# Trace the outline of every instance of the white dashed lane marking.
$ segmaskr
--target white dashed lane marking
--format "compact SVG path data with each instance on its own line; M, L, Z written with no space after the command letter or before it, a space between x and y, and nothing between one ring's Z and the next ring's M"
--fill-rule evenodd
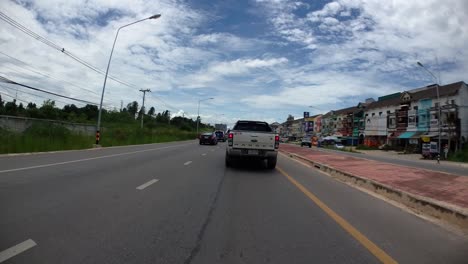
M32 239L28 239L28 240L9 248L5 250L0 252L0 263L1 263L25 251L37 245Z
M136 188L136 189L141 190L142 190L155 183L159 181L158 179L153 179L137 187Z

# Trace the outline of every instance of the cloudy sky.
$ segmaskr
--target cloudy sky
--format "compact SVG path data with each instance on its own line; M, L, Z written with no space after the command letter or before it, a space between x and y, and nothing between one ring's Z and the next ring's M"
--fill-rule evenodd
M138 89L151 89L153 93L147 94L146 107L154 106L159 111L167 109L174 113L196 118L198 99L215 98L201 103L200 115L205 122L222 122L230 124L239 119L252 119L283 122L289 113L299 118L304 110L314 114L355 105L366 98L417 88L433 83L434 79L415 64L418 60L438 76L443 84L468 80L468 0L396 0L392 1L370 0L304 1L272 0L190 0L186 1L170 0L1 0L0 8L0 76L45 90L98 103L104 77L60 51L34 38L5 21L9 18L42 37L100 70L105 71L116 30L121 26L158 13L163 14L158 20L147 20L121 30L116 44L109 75L120 81L108 80L104 103L109 110L136 100L141 104L142 94ZM56 100L59 107L74 101L1 83L0 93L40 103L47 98Z

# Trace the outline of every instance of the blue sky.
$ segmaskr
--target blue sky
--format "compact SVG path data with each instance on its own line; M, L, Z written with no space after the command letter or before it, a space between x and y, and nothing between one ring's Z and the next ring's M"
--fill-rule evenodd
M198 99L215 97L202 103L201 116L204 121L232 123L239 119L252 119L282 122L289 113L299 118L304 110L314 114L351 106L370 97L376 98L385 94L417 88L434 82L429 75L415 64L420 61L441 78L442 83L467 81L468 65L468 29L467 24L468 2L463 0L431 1L410 1L348 0L326 1L250 0L205 1L151 0L130 1L94 0L57 0L15 1L5 0L0 3L2 12L39 34L101 69L105 69L116 30L120 26L157 13L163 14L160 19L146 21L121 30L110 69L110 74L133 86L129 87L110 80L106 89L105 104L107 109L120 108L121 102L141 101L140 89L152 89L152 93L147 96L147 106L155 106L158 111L169 109L174 114L196 117ZM0 54L0 75L31 85L98 103L103 77L0 20L0 48L4 53L27 63L26 65ZM18 96L27 101L41 102L44 98L25 94L18 88ZM0 88L0 93L13 95L12 87ZM31 71L32 69L53 77L47 78ZM60 99L59 105L72 102Z

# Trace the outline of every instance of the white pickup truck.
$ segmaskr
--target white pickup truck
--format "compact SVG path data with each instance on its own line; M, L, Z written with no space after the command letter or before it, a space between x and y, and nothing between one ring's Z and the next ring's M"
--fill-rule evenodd
M267 165L269 169L274 169L277 162L277 155L279 144L279 136L275 133L272 130L268 123L259 121L249 121L239 120L235 125L228 135L228 142L226 150L225 164L228 167L232 165L233 160L239 160L243 159L248 160L256 159L267 160Z

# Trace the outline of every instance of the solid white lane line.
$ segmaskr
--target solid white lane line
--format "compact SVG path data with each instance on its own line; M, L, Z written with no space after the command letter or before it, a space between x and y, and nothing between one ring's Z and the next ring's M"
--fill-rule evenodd
M142 150L129 152L114 154L109 155L90 158L81 159L68 161L41 165L27 167L12 169L5 170L1 170L0 173L12 172L19 171L34 169L48 167L61 165L80 162L94 160L107 158L121 156L128 155L145 152L153 151L171 148L189 145L192 143L188 144L183 144L174 146L170 146L157 148Z
M208 154L204 153L200 155L205 156Z
M9 248L1 252L0 253L0 263L5 261L29 249L37 245L32 239L28 239L28 240Z
M155 183L159 181L158 179L153 179L137 187L136 188L136 189L141 190L142 190Z
M183 164L186 166L192 163L192 161L188 161Z

